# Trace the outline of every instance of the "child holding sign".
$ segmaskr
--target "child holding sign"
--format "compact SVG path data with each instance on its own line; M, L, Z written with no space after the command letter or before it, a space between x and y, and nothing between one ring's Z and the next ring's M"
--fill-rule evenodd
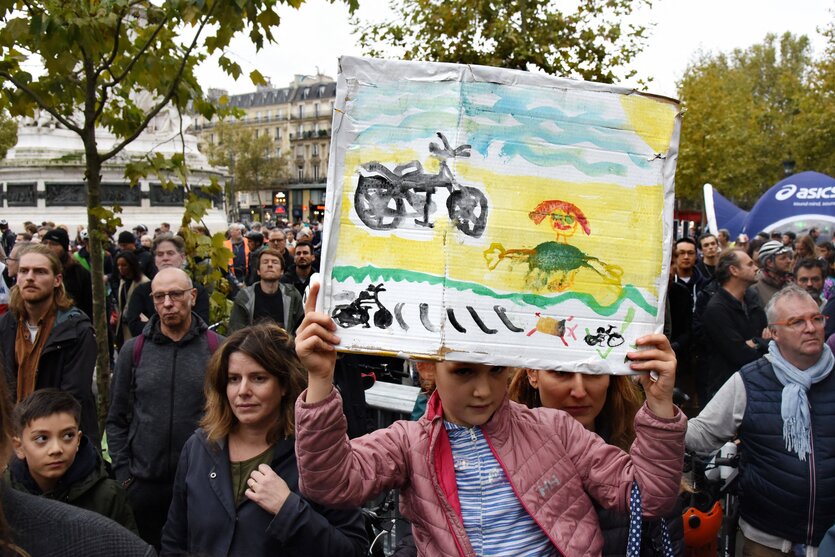
M401 513L412 522L415 541L420 555L444 556L497 555L529 556L562 555L600 555L602 539L592 501L625 514L639 487L646 516L661 516L668 512L676 500L682 471L686 417L672 402L676 360L664 335L648 335L637 340L641 350L628 353L633 371L656 372L657 380L645 373L639 377L648 399L635 418L636 439L629 453L607 444L566 413L544 408L530 409L507 400L508 369L496 366L445 361L418 364L422 377L435 382L436 390L429 401L426 414L417 422L398 421L389 428L349 441L340 398L332 383L338 340L331 317L313 311L318 288L314 286L306 306L307 314L296 335L296 351L308 370L309 387L296 402L297 457L303 495L324 504L341 506L358 505L392 487L401 490Z

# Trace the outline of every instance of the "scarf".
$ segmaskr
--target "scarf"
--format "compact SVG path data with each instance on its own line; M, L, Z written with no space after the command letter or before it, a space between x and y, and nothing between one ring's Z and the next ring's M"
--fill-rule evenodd
M808 369L801 371L783 357L776 343L772 340L769 344L769 354L767 358L772 365L776 377L784 387L782 392L781 405L781 415L783 422L783 436L787 450L796 452L801 461L805 461L811 449L810 431L811 427L811 418L807 392L812 384L820 382L829 375L835 363L835 357L828 346L824 344L822 354L818 361Z
M26 324L26 316L18 317L18 323L15 342L15 357L18 365L17 376L17 401L19 402L35 391L39 361L43 349L55 323L56 315L54 308L38 322L39 328L34 344L31 342L29 329Z

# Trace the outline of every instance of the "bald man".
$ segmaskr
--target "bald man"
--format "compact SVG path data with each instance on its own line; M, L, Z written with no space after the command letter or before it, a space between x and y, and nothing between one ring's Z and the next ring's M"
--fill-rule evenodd
M223 338L208 329L205 322L192 311L198 295L188 275L179 268L170 267L160 270L152 281L151 295L156 311L141 334L127 341L118 356L113 378L111 403L106 428L115 476L125 487L135 514L141 538L159 548L161 532L172 496L173 481L182 446L196 428L204 406L203 384L207 362Z

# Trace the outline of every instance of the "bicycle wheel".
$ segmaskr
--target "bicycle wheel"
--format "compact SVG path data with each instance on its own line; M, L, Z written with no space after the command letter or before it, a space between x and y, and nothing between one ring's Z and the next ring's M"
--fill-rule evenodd
M599 344L601 340L599 336L593 334L589 334L584 337L584 339L585 343L590 346L595 346Z
M457 228L467 235L480 238L486 226L488 213L488 203L486 197L479 189L465 186L460 189L451 193L446 202L449 216Z
M397 188L387 180L377 176L360 176L354 199L354 208L361 221L370 228L377 230L393 229L398 227L405 212L403 200L397 193Z
M607 347L616 347L622 345L625 341L621 335L617 333L611 333L607 340Z

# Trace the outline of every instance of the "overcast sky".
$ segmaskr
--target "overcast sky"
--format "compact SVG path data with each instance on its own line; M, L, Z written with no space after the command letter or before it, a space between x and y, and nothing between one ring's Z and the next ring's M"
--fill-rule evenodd
M633 65L641 77L654 77L648 92L675 97L675 84L698 49L715 52L747 47L762 40L768 32L781 34L787 31L810 36L816 55L823 50L824 40L816 29L835 18L835 0L674 0L655 0L652 9L643 11L639 16L642 22L655 24L646 49ZM232 44L230 55L244 69L244 76L236 82L218 70L215 61L209 60L200 67L198 75L202 86L226 88L230 93L243 93L254 89L247 76L254 68L270 78L276 87L287 86L295 74L316 74L317 68L323 73L336 78L338 56L362 54L352 33L346 6L337 0L333 5L323 0L307 0L299 10L285 9L280 12L282 21L277 33L277 44L267 47L257 54L247 39L240 39ZM360 17L382 19L386 13L387 0L360 0Z

